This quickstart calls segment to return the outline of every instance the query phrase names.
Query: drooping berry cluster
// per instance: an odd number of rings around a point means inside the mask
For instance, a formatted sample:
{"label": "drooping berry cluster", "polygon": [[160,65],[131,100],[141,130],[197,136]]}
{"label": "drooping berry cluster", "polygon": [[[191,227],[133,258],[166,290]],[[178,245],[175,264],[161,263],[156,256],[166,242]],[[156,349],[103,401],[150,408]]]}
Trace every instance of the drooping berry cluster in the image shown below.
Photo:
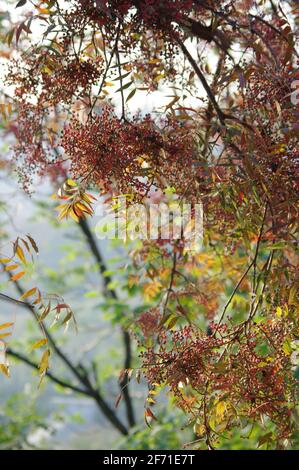
{"label": "drooping berry cluster", "polygon": [[82,56],[77,56],[69,51],[69,41],[65,40],[56,44],[57,52],[47,51],[48,50],[36,51],[29,55],[25,53],[22,58],[22,66],[20,67],[20,60],[10,63],[7,79],[8,84],[12,84],[17,87],[16,92],[17,96],[24,99],[33,98],[46,107],[50,105],[65,104],[69,104],[81,98],[89,96],[92,87],[98,84],[103,71],[102,65],[103,61],[102,57],[98,57],[93,60],[90,58]]}
{"label": "drooping berry cluster", "polygon": [[170,121],[165,125],[163,130],[158,129],[149,116],[143,119],[130,122],[119,120],[109,107],[104,107],[101,114],[95,117],[92,123],[82,123],[74,118],[64,129],[60,144],[71,163],[71,171],[73,178],[81,182],[97,185],[106,190],[117,190],[119,194],[131,193],[141,197],[145,196],[154,184],[164,187],[168,184],[175,184],[179,189],[179,184],[190,172],[193,147],[193,141],[190,135],[181,128],[181,132],[177,132],[178,127]]}
{"label": "drooping berry cluster", "polygon": [[[210,328],[211,334],[203,334],[196,328],[190,326],[177,330],[161,330],[158,341],[158,347],[148,347],[146,351],[141,353],[145,375],[150,383],[157,385],[167,385],[176,397],[177,403],[186,411],[190,413],[209,428],[209,423],[216,411],[215,426],[221,424],[217,420],[217,404],[224,402],[221,418],[225,423],[226,429],[233,427],[240,414],[250,422],[259,419],[263,416],[267,417],[278,427],[280,439],[288,438],[293,429],[289,404],[291,400],[291,392],[294,381],[293,372],[288,350],[284,348],[285,340],[289,333],[287,324],[276,320],[268,320],[253,328],[250,333],[240,334],[240,329],[230,330],[225,326],[217,327],[218,335],[214,334],[216,326],[212,323]],[[238,416],[232,411],[237,408],[240,410]],[[228,338],[238,337],[237,343]],[[208,403],[204,400],[209,396]]]}

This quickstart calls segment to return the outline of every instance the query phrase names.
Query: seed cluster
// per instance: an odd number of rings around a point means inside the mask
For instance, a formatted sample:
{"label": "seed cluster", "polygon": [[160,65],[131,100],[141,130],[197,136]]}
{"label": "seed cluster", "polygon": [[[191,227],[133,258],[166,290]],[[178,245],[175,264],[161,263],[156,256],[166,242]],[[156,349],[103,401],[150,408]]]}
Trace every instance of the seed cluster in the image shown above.
{"label": "seed cluster", "polygon": [[[161,331],[158,340],[159,347],[150,347],[141,354],[146,377],[150,383],[157,385],[167,384],[175,396],[180,406],[185,410],[201,418],[201,422],[205,422],[204,413],[216,413],[212,405],[225,397],[229,397],[227,407],[226,414],[230,416],[228,427],[233,427],[239,418],[230,411],[235,407],[243,408],[244,414],[254,421],[262,414],[269,417],[278,427],[280,438],[287,438],[292,428],[290,410],[287,404],[291,398],[291,391],[294,380],[289,361],[288,353],[284,351],[283,345],[288,333],[288,326],[276,320],[271,320],[252,329],[250,333],[241,333],[236,328],[235,333],[238,338],[238,343],[230,344],[229,337],[234,331],[229,331],[226,326],[221,326],[218,330],[220,337],[212,335],[217,325],[211,323],[208,334],[200,333],[197,328],[191,326],[185,327],[179,330]],[[209,398],[209,406],[204,411],[204,398],[207,394]],[[212,388],[207,390],[207,384]]]}
{"label": "seed cluster", "polygon": [[147,195],[151,187],[155,184],[163,189],[167,185],[175,184],[178,189],[180,183],[188,174],[190,170],[190,161],[192,157],[193,143],[192,138],[185,131],[177,132],[176,123],[169,121],[161,131],[148,116],[141,120],[129,122],[120,120],[109,107],[104,107],[100,115],[96,116],[92,123],[85,124],[74,118],[64,129],[60,144],[66,155],[70,158],[72,175],[78,181],[102,187],[104,191],[114,190],[121,194],[131,193],[141,197]]}

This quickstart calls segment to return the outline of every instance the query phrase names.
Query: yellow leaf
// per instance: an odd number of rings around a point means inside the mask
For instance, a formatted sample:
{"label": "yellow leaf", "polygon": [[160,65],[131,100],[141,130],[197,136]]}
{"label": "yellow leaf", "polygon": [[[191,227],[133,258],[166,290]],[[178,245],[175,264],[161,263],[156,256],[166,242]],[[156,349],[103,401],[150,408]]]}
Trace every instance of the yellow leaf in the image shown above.
{"label": "yellow leaf", "polygon": [[223,401],[221,401],[217,403],[215,411],[217,416],[219,417],[223,417],[226,411],[226,403]]}
{"label": "yellow leaf", "polygon": [[60,212],[58,216],[58,219],[61,220],[66,217],[67,217],[69,210],[69,204],[65,204],[61,211]]}
{"label": "yellow leaf", "polygon": [[165,77],[165,74],[163,73],[160,74],[154,77],[155,82],[156,81],[159,81]]}
{"label": "yellow leaf", "polygon": [[144,292],[146,299],[150,300],[156,296],[159,292],[162,286],[162,284],[158,281],[153,281],[155,282],[145,284],[144,287]]}
{"label": "yellow leaf", "polygon": [[44,339],[39,340],[34,343],[30,349],[31,351],[39,348],[48,343],[48,341],[45,337]]}
{"label": "yellow leaf", "polygon": [[92,203],[95,201],[97,201],[97,199],[92,195],[88,193],[83,193],[82,198],[84,200],[87,202]]}
{"label": "yellow leaf", "polygon": [[25,299],[31,296],[36,293],[37,289],[36,287],[33,288],[24,293],[20,298],[20,300]]}
{"label": "yellow leaf", "polygon": [[194,426],[194,431],[197,437],[201,437],[201,436],[205,435],[206,431],[206,429],[204,425],[202,424],[196,423]]}
{"label": "yellow leaf", "polygon": [[278,306],[276,310],[276,316],[280,318],[281,316],[282,318],[282,311],[281,307]]}
{"label": "yellow leaf", "polygon": [[151,59],[147,62],[150,64],[156,64],[161,62],[161,59],[157,58],[153,58],[155,59]]}
{"label": "yellow leaf", "polygon": [[39,371],[41,375],[44,375],[49,367],[49,363],[50,351],[48,348],[43,354],[39,365]]}
{"label": "yellow leaf", "polygon": [[21,247],[18,245],[16,248],[16,253],[18,257],[21,261],[22,262],[25,264],[26,264],[26,259],[23,251]]}
{"label": "yellow leaf", "polygon": [[282,347],[283,351],[286,355],[290,355],[292,352],[291,342],[290,342],[289,338],[285,338],[287,339],[285,340]]}
{"label": "yellow leaf", "polygon": [[51,309],[51,302],[49,301],[47,306],[43,308],[45,309],[44,310],[39,319],[40,322],[44,320],[47,316],[49,313]]}
{"label": "yellow leaf", "polygon": [[70,178],[66,180],[66,184],[70,186],[75,187],[77,186],[77,183],[71,179]]}
{"label": "yellow leaf", "polygon": [[4,364],[0,364],[0,371],[5,375],[8,377],[10,376],[9,370],[8,366]]}
{"label": "yellow leaf", "polygon": [[76,204],[76,208],[78,208],[82,210],[82,211],[87,213],[91,215],[93,214],[93,210],[92,208],[87,206],[80,202],[77,202]]}
{"label": "yellow leaf", "polygon": [[79,218],[74,211],[72,207],[69,211],[69,215],[73,218],[74,221],[79,222]]}
{"label": "yellow leaf", "polygon": [[11,336],[11,332],[6,332],[8,333],[4,333],[0,334],[0,339],[5,338],[9,336]]}
{"label": "yellow leaf", "polygon": [[17,264],[12,264],[14,265],[9,265],[5,267],[5,270],[8,271],[14,270],[18,268],[20,266]]}
{"label": "yellow leaf", "polygon": [[156,403],[154,399],[150,397],[147,397],[146,401],[149,403],[154,404]]}
{"label": "yellow leaf", "polygon": [[38,289],[38,294],[36,300],[33,301],[33,304],[36,305],[40,303],[41,301],[41,294],[39,290]]}
{"label": "yellow leaf", "polygon": [[60,211],[60,210],[66,208],[64,207],[68,207],[68,204],[61,204],[57,206],[56,205],[55,210]]}

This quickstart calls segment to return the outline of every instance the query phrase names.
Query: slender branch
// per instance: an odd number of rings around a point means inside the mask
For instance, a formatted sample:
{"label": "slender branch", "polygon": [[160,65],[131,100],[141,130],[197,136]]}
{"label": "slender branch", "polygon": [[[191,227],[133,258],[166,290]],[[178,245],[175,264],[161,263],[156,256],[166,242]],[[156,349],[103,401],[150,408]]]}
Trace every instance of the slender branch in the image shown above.
{"label": "slender branch", "polygon": [[177,253],[178,252],[174,251],[173,258],[173,263],[170,280],[169,286],[167,290],[167,293],[165,303],[163,309],[163,316],[165,315],[169,300],[170,294],[171,293],[173,289],[174,279],[176,271],[177,257]]}
{"label": "slender branch", "polygon": [[223,320],[226,312],[240,286],[243,281],[246,277],[248,273],[252,267],[254,263],[254,261],[252,261],[248,266],[236,285],[233,291],[225,305],[220,318],[214,331],[213,336],[215,336],[217,332],[219,327]]}
{"label": "slender branch", "polygon": [[121,23],[119,23],[116,35],[115,43],[113,48],[111,51],[110,58],[108,62],[105,70],[103,74],[102,81],[97,94],[91,106],[90,110],[88,114],[88,118],[91,118],[95,106],[101,93],[105,83],[106,78],[112,62],[114,55],[117,50],[118,43],[120,31]]}
{"label": "slender branch", "polygon": [[217,114],[222,125],[225,125],[225,120],[227,116],[225,114],[220,108],[210,87],[205,77],[201,71],[195,60],[192,56],[187,48],[184,43],[178,35],[176,35],[175,38],[176,41],[179,45],[183,53],[187,58],[201,82],[214,108]]}
{"label": "slender branch", "polygon": [[28,303],[14,298],[3,293],[0,293],[0,299],[4,300],[5,301],[17,304],[26,308],[27,308],[28,304]]}
{"label": "slender branch", "polygon": [[[58,347],[54,338],[44,323],[39,321],[39,319],[34,308],[30,303],[24,302],[26,308],[33,316],[37,322],[40,328],[48,339],[50,345],[57,355],[67,366],[77,378],[81,382],[82,378],[78,371],[76,367],[61,349]],[[19,281],[14,281],[14,285],[21,297],[25,292],[22,287]],[[8,273],[9,277],[12,277],[10,273]]]}
{"label": "slender branch", "polygon": [[[105,262],[91,230],[86,220],[80,217],[79,222],[79,226],[85,236],[86,240],[93,255],[97,263],[101,275],[103,279],[105,295],[115,300],[119,299],[115,289],[108,288],[110,283],[111,285],[112,277],[106,274],[107,268]],[[127,419],[130,427],[134,426],[136,423],[132,400],[128,389],[129,381],[128,374],[124,374],[124,378],[120,383],[120,387],[122,391],[126,408]],[[122,328],[122,334],[125,351],[124,369],[131,369],[132,356],[131,341],[128,331]]]}
{"label": "slender branch", "polygon": [[126,119],[125,114],[125,104],[123,86],[123,79],[121,74],[122,74],[120,62],[120,58],[118,49],[116,46],[116,56],[118,69],[120,84],[121,101],[122,111],[122,119],[124,120]]}
{"label": "slender branch", "polygon": [[265,272],[264,282],[263,285],[262,290],[255,305],[254,306],[254,302],[251,306],[248,318],[245,323],[246,324],[247,324],[252,320],[255,315],[262,300],[267,286],[267,280],[272,266],[274,254],[272,249],[271,251],[264,266]]}
{"label": "slender branch", "polygon": [[268,207],[268,203],[266,203],[262,221],[261,226],[259,232],[257,243],[253,260],[250,263],[243,274],[235,287],[226,304],[225,305],[220,318],[213,334],[214,335],[216,334],[219,327],[222,322],[226,312],[241,284],[246,277],[251,268],[254,267],[254,284],[255,286],[256,270],[256,266],[259,250],[260,245],[263,233],[265,221],[266,216]]}
{"label": "slender branch", "polygon": [[237,117],[223,112],[217,102],[215,96],[204,75],[201,71],[195,60],[192,56],[182,40],[181,39],[178,34],[173,34],[174,38],[181,49],[183,53],[187,58],[192,67],[202,84],[218,116],[220,123],[225,127],[225,120],[231,120],[236,122],[242,125],[246,128],[252,131],[252,126]]}
{"label": "slender branch", "polygon": [[[39,321],[39,320],[33,306],[30,304],[25,302],[25,306],[29,312],[33,315],[39,326],[46,336],[50,345],[55,353],[84,387],[84,389],[88,391],[88,395],[94,399],[101,411],[105,416],[115,427],[122,435],[128,435],[128,430],[119,419],[112,408],[105,401],[98,390],[93,387],[86,373],[79,372],[79,369],[57,345],[56,342],[44,323]],[[14,285],[21,296],[26,292],[22,289],[21,284],[15,280]],[[27,361],[27,365],[32,365]]]}
{"label": "slender branch", "polygon": [[[65,388],[67,388],[77,393],[80,393],[84,395],[90,396],[90,392],[86,389],[81,388],[67,382],[62,379],[59,378],[51,372],[47,371],[46,375],[50,380],[59,385]],[[39,364],[29,359],[28,357],[21,353],[12,349],[13,348],[9,348],[6,350],[6,354],[26,364],[32,368],[36,370],[39,370]]]}

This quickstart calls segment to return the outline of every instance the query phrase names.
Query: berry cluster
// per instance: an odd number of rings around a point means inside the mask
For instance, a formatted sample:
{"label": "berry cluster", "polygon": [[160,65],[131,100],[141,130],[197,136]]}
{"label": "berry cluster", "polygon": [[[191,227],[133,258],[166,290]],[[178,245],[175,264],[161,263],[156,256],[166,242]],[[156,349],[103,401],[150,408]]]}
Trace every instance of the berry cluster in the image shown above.
{"label": "berry cluster", "polygon": [[96,116],[91,123],[87,122],[85,124],[74,118],[65,126],[60,144],[71,163],[71,171],[73,178],[82,183],[96,185],[106,191],[115,190],[120,194],[132,193],[141,198],[147,195],[149,191],[154,184],[163,188],[168,184],[174,184],[180,190],[179,184],[190,172],[193,147],[193,141],[190,135],[182,129],[181,132],[177,132],[178,127],[175,122],[169,121],[161,131],[148,116],[138,121],[129,122],[120,120],[107,105],[102,110],[101,114]]}

